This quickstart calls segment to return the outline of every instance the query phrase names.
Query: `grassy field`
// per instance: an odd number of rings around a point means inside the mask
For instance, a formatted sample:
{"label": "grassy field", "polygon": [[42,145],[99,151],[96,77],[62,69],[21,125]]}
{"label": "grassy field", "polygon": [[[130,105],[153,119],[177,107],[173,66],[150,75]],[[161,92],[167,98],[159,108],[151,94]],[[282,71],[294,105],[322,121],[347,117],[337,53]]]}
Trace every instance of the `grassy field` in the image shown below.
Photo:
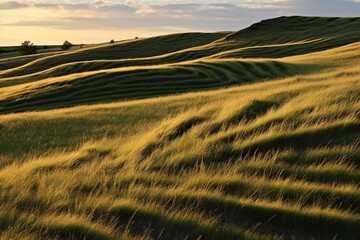
{"label": "grassy field", "polygon": [[0,59],[0,239],[360,239],[360,31],[360,18],[331,18],[283,17],[261,22],[238,32],[174,34],[146,39],[137,39],[67,51]]}
{"label": "grassy field", "polygon": [[[9,46],[5,47],[0,47],[0,59],[4,59],[21,56],[17,46]],[[40,54],[48,53],[52,52],[61,51],[61,46],[59,45],[51,45],[47,46],[41,45],[42,46],[37,46],[37,53]]]}

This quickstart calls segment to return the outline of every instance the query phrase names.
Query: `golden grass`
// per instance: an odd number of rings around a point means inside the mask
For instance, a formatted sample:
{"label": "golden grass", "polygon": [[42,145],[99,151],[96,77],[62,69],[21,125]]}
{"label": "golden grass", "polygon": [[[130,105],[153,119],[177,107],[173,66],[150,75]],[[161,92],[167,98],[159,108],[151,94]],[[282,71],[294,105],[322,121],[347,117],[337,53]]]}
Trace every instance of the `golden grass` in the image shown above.
{"label": "golden grass", "polygon": [[[4,239],[289,239],[358,239],[360,223],[360,155],[359,151],[360,137],[360,42],[315,53],[277,59],[283,62],[322,65],[322,70],[316,73],[301,74],[265,82],[223,89],[120,102],[85,105],[51,110],[4,114],[0,115],[1,152],[0,185],[0,236]],[[70,81],[74,74],[35,82],[0,90],[1,96],[24,89],[52,81]],[[263,62],[271,59],[207,59],[200,62],[216,63],[228,61]],[[152,69],[194,64],[194,61],[141,68]],[[119,68],[103,72],[126,70]],[[94,74],[89,72],[78,75]]]}

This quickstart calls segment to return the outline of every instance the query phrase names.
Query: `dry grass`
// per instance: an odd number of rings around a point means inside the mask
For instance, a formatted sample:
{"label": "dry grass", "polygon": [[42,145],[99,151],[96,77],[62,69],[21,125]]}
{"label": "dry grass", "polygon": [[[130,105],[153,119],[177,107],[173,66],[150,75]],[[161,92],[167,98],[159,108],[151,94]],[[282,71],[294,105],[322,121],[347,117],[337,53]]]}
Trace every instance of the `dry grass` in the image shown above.
{"label": "dry grass", "polygon": [[[360,223],[360,151],[360,53],[359,42],[324,51],[277,59],[276,61],[298,65],[305,64],[321,66],[318,72],[304,73],[264,82],[210,91],[197,92],[131,101],[85,105],[41,111],[0,114],[0,203],[0,230],[2,239],[301,239],[358,239]],[[194,61],[150,67],[149,73],[158,68],[190,65],[195,68],[199,64]],[[31,84],[49,83],[49,79],[24,85],[12,86],[14,94],[19,94],[20,88],[30,92]],[[232,58],[225,60],[208,59],[206,63],[221,64],[227,62],[248,62]],[[0,96],[4,97],[10,90],[0,87]],[[249,62],[271,62],[275,59],[257,59]],[[121,67],[109,71],[122,72]]]}

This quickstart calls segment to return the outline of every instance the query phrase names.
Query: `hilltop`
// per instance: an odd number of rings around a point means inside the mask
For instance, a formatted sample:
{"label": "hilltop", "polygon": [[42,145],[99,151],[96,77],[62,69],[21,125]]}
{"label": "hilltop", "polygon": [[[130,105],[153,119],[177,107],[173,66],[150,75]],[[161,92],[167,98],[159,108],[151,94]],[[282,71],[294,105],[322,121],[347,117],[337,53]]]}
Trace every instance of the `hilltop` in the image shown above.
{"label": "hilltop", "polygon": [[0,238],[5,239],[339,239],[359,239],[360,215],[360,18],[281,17],[260,22],[236,32],[174,34],[144,39],[136,39],[38,55],[0,59],[0,204]]}

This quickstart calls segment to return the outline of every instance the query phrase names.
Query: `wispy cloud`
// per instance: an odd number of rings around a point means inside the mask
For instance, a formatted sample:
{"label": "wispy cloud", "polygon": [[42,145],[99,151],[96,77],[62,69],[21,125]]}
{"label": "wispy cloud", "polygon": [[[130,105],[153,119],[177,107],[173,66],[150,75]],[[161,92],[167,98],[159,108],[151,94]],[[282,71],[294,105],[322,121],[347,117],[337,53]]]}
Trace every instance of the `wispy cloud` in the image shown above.
{"label": "wispy cloud", "polygon": [[30,5],[28,4],[15,1],[8,1],[6,2],[0,2],[0,9],[3,10],[15,9],[28,7]]}
{"label": "wispy cloud", "polygon": [[[4,36],[9,36],[3,32],[12,29],[18,31],[22,28],[39,27],[55,30],[60,28],[63,34],[67,30],[87,31],[100,32],[106,29],[112,29],[129,33],[135,29],[140,29],[148,34],[152,32],[155,34],[175,31],[180,29],[184,31],[203,31],[236,30],[263,19],[284,15],[316,15],[357,16],[360,11],[360,3],[356,0],[216,0],[188,0],[184,1],[178,0],[75,0],[52,0],[32,1],[18,0],[8,1],[0,0],[0,43],[8,41]],[[77,38],[77,36],[68,36],[72,37]]]}
{"label": "wispy cloud", "polygon": [[[136,27],[141,26],[156,27],[160,27],[164,24],[191,30],[216,30],[220,28],[221,22],[214,24],[210,22],[226,19],[231,19],[235,22],[229,26],[222,25],[224,30],[241,27],[238,25],[242,18],[247,19],[260,10],[248,11],[248,7],[232,3],[214,3],[210,2],[202,3],[189,2],[181,3],[182,2],[173,3],[161,2],[153,4],[144,2],[140,4],[136,4],[131,1],[126,1],[122,3],[116,3],[102,0],[86,3],[63,3],[59,4],[45,3],[11,3],[6,2],[7,10],[14,9],[31,9],[31,11],[40,11],[49,19],[45,19],[38,17],[31,19],[27,17],[22,18],[20,14],[13,18],[9,18],[3,25],[14,26],[50,26],[54,22],[53,27],[78,28],[82,28],[97,27],[101,28],[118,27]],[[266,17],[274,15],[270,10],[265,10],[261,13]],[[62,26],[58,23],[63,21]]]}

